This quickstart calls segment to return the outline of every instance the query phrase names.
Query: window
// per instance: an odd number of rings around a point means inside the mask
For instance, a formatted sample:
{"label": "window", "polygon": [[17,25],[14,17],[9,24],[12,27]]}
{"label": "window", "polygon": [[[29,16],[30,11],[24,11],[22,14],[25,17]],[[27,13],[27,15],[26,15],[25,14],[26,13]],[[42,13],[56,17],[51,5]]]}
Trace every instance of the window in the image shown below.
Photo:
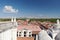
{"label": "window", "polygon": [[21,32],[18,33],[21,34]]}
{"label": "window", "polygon": [[17,33],[17,38],[18,36],[18,31]]}
{"label": "window", "polygon": [[26,33],[28,32],[24,31],[24,37],[26,37]]}
{"label": "window", "polygon": [[31,34],[31,32],[28,33]]}
{"label": "window", "polygon": [[20,33],[19,36],[20,37],[21,37]]}
{"label": "window", "polygon": [[17,37],[32,37],[32,32],[29,30],[19,30],[17,33]]}
{"label": "window", "polygon": [[21,31],[17,31],[17,37],[21,37]]}
{"label": "window", "polygon": [[21,36],[21,32],[19,32],[19,38]]}
{"label": "window", "polygon": [[26,34],[26,31],[24,31],[24,34]]}
{"label": "window", "polygon": [[31,35],[28,36],[31,37]]}
{"label": "window", "polygon": [[26,35],[23,36],[26,37]]}
{"label": "window", "polygon": [[32,32],[29,32],[29,37],[32,37]]}

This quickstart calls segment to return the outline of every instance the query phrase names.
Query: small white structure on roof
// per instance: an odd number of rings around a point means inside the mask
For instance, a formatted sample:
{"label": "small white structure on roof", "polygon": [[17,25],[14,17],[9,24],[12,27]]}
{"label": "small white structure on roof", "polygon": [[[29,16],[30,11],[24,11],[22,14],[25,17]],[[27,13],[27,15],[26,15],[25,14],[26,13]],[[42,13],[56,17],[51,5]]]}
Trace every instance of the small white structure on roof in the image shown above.
{"label": "small white structure on roof", "polygon": [[23,30],[18,30],[17,35],[19,37],[32,37],[32,31],[27,29],[21,29]]}
{"label": "small white structure on roof", "polygon": [[58,18],[57,21],[57,28],[60,28],[60,22]]}

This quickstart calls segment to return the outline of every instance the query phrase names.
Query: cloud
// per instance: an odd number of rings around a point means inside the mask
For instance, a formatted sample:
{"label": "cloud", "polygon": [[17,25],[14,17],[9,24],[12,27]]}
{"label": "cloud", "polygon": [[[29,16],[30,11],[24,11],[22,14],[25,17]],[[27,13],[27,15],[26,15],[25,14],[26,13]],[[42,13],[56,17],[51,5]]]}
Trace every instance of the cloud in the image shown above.
{"label": "cloud", "polygon": [[6,6],[8,5],[4,6],[3,11],[3,12],[8,13],[18,13],[18,10],[13,8],[12,6]]}

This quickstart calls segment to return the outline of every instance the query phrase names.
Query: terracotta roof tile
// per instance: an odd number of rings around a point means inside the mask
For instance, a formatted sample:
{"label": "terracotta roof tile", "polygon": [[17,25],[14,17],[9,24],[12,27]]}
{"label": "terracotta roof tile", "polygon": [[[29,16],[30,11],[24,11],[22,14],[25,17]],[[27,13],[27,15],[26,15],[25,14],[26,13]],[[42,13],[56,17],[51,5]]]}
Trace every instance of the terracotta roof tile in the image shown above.
{"label": "terracotta roof tile", "polygon": [[34,31],[38,31],[42,30],[38,27],[40,26],[34,25],[30,24],[32,25],[20,25],[18,26],[18,30],[21,30],[25,28],[26,29],[28,29]]}

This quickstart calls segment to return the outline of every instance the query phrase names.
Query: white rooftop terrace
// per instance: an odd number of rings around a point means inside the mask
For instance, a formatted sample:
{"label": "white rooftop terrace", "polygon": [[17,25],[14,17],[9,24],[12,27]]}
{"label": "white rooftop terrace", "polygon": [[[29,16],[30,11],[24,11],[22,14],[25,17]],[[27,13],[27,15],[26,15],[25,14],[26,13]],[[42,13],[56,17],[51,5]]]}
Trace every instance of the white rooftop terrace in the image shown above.
{"label": "white rooftop terrace", "polygon": [[1,22],[0,23],[0,33],[12,28],[17,27],[16,17],[14,20],[12,17],[11,21]]}

